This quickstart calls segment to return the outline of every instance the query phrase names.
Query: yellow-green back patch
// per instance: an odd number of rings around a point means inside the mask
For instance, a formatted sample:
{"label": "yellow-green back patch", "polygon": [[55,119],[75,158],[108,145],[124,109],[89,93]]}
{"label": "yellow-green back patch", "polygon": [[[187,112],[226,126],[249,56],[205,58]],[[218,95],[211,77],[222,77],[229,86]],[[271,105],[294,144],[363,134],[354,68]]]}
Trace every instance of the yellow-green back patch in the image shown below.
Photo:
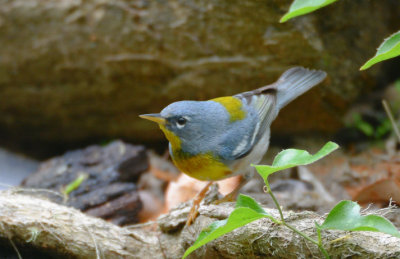
{"label": "yellow-green back patch", "polygon": [[233,122],[239,120],[241,120],[245,118],[246,114],[245,110],[244,110],[241,102],[238,98],[234,97],[218,97],[220,98],[211,99],[211,101],[217,102],[224,106],[230,115],[230,121]]}

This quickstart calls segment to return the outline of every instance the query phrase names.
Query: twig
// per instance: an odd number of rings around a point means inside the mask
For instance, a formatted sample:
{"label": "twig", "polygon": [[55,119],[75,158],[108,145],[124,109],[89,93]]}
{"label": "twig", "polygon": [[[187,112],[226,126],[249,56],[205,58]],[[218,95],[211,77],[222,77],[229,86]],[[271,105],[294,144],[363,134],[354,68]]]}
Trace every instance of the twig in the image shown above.
{"label": "twig", "polygon": [[94,244],[95,248],[96,255],[96,259],[101,259],[100,252],[98,245],[92,233],[87,225],[84,225],[84,226],[86,230],[89,234]]}
{"label": "twig", "polygon": [[19,259],[23,259],[17,247],[14,242],[13,242],[11,238],[9,238],[9,240],[12,246],[16,252]]}
{"label": "twig", "polygon": [[[62,198],[63,198],[63,195],[59,192],[52,190],[48,189],[36,188],[28,188],[17,186],[9,186],[13,188],[11,188],[5,191],[9,191],[13,193],[20,194],[30,193],[35,194],[45,193],[52,194],[57,197]],[[4,185],[6,184],[1,184],[0,182],[0,185]]]}
{"label": "twig", "polygon": [[23,259],[17,247],[10,236],[9,232],[7,231],[6,230],[3,223],[1,222],[0,221],[1,227],[4,233],[6,233],[6,235],[9,241],[17,254],[17,255],[19,259]]}
{"label": "twig", "polygon": [[398,139],[399,144],[400,142],[400,131],[397,125],[390,108],[386,100],[382,100],[382,103],[385,110],[390,120],[395,133]]}

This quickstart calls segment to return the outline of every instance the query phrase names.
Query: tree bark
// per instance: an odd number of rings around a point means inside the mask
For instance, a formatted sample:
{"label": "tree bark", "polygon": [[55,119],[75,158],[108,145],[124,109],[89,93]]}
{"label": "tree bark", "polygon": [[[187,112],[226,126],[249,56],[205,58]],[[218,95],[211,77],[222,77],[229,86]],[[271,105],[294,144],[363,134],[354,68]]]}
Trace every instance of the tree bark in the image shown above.
{"label": "tree bark", "polygon": [[[49,251],[61,258],[129,258],[180,258],[184,252],[195,240],[202,229],[214,220],[226,218],[233,209],[233,204],[229,203],[218,205],[204,205],[199,208],[200,215],[191,227],[184,226],[190,205],[184,204],[159,218],[154,224],[145,224],[128,227],[119,227],[103,220],[86,215],[75,209],[59,205],[43,199],[21,194],[16,191],[2,191],[0,195],[0,240],[11,242],[18,248],[29,243],[31,247],[37,250]],[[274,224],[269,219],[261,219],[225,235],[195,251],[189,258],[308,258],[323,258],[318,248],[285,227]],[[356,232],[348,233],[341,231],[324,231],[322,234],[323,242],[332,258],[400,258],[400,250],[399,239],[385,234],[373,232]],[[322,223],[323,218],[311,212],[284,212],[287,222],[315,238],[314,222]],[[278,217],[278,212],[273,209],[266,209],[268,213]]]}

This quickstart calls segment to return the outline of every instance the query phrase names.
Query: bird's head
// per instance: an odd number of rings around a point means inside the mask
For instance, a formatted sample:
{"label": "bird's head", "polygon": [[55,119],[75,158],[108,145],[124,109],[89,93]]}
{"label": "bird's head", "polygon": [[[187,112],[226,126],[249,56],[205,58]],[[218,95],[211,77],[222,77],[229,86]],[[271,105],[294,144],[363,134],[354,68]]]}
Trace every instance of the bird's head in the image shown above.
{"label": "bird's head", "polygon": [[171,104],[164,108],[160,113],[139,115],[142,118],[157,122],[174,149],[179,149],[186,145],[188,148],[192,149],[199,145],[201,146],[208,142],[218,134],[221,127],[219,127],[227,118],[225,113],[221,106],[214,102],[206,101],[180,101]]}

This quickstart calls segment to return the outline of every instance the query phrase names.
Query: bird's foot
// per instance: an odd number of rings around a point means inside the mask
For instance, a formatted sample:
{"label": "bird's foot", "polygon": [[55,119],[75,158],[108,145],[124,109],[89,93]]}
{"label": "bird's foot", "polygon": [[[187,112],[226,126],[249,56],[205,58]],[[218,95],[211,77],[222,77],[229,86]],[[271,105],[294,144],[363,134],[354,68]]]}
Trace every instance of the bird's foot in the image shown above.
{"label": "bird's foot", "polygon": [[209,182],[195,197],[193,200],[193,204],[189,213],[188,218],[186,222],[186,225],[189,226],[192,224],[197,217],[199,213],[198,210],[201,202],[205,197],[206,194],[209,189],[209,188],[213,183],[214,182]]}
{"label": "bird's foot", "polygon": [[212,203],[217,205],[226,202],[234,202],[236,199],[239,193],[239,190],[247,183],[247,179],[246,178],[242,176],[239,183],[234,190],[233,190],[222,198],[215,201]]}
{"label": "bird's foot", "polygon": [[226,195],[220,199],[217,200],[212,203],[216,205],[221,204],[227,202],[233,202],[235,201],[238,194],[239,189],[236,189]]}

